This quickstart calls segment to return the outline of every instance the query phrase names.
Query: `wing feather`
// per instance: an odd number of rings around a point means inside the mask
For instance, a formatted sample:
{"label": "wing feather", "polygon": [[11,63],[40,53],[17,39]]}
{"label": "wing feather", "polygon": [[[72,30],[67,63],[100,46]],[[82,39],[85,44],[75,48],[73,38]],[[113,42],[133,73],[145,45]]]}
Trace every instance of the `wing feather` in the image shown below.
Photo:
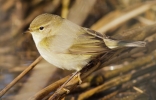
{"label": "wing feather", "polygon": [[95,54],[95,55],[103,53],[108,51],[109,50],[110,50],[105,44],[103,40],[103,35],[95,31],[91,30],[87,28],[82,28],[82,30],[79,34],[79,35],[75,41],[74,45],[69,48],[69,52],[75,54]]}

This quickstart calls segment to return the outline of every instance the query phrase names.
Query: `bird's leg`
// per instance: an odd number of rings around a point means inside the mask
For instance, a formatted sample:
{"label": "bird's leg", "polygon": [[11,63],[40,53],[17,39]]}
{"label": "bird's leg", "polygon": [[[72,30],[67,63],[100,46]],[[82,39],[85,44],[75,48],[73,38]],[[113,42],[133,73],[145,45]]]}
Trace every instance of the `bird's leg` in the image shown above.
{"label": "bird's leg", "polygon": [[[80,71],[76,71],[75,73],[73,73],[73,75],[58,90],[64,89],[63,90],[67,91],[68,94],[71,91],[63,87],[74,77],[77,76],[78,78],[80,78]],[[77,76],[78,75],[78,76]],[[81,79],[80,79],[81,80]],[[82,82],[82,81],[81,82]],[[80,82],[79,83],[80,83]]]}

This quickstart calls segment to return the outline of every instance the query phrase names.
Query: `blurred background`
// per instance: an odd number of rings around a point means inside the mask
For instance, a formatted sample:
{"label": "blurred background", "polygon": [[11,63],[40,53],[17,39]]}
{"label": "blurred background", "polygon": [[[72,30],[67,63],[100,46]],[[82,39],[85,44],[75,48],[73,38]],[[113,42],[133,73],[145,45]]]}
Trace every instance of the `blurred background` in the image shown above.
{"label": "blurred background", "polygon": [[[9,83],[29,65],[39,56],[39,54],[32,39],[31,34],[26,32],[31,22],[34,18],[40,14],[45,13],[50,13],[58,15],[68,19],[77,24],[84,27],[87,27],[117,39],[128,40],[143,40],[147,42],[147,46],[144,48],[135,49],[137,48],[130,48],[123,51],[121,55],[116,55],[120,57],[120,58],[109,66],[104,66],[104,68],[94,73],[87,78],[80,87],[82,91],[77,91],[73,94],[68,95],[64,100],[77,100],[76,96],[81,100],[87,99],[90,100],[156,100],[156,51],[155,53],[156,45],[156,31],[155,27],[156,15],[156,0],[0,0],[0,90],[2,89]],[[10,90],[2,97],[2,100],[22,100],[28,98],[32,96],[37,92],[53,82],[60,79],[69,74],[73,71],[68,71],[57,68],[43,60],[39,64]],[[129,75],[133,75],[133,78],[115,86],[111,86],[106,89],[102,89],[93,95],[91,96],[86,95],[82,97],[81,93],[85,93],[90,90],[102,85],[111,80],[124,75]]]}

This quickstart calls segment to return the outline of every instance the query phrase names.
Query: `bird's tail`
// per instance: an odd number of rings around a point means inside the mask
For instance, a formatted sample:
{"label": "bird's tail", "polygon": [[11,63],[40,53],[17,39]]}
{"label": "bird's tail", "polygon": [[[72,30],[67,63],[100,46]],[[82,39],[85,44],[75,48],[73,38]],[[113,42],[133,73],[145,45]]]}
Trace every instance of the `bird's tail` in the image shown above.
{"label": "bird's tail", "polygon": [[106,38],[108,39],[103,39],[105,43],[108,48],[113,49],[123,47],[145,47],[146,46],[146,42],[142,41],[130,41],[116,40],[110,39]]}

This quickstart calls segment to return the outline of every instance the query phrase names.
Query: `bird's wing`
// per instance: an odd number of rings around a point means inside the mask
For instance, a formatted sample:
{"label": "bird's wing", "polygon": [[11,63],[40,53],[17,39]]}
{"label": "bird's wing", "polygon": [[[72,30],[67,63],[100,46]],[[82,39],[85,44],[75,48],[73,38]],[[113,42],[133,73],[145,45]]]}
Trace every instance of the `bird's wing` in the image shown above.
{"label": "bird's wing", "polygon": [[105,44],[103,40],[104,36],[101,34],[93,30],[86,28],[82,28],[78,34],[79,34],[77,38],[78,39],[75,39],[74,45],[69,48],[69,52],[73,54],[96,54],[94,55],[99,54],[109,51],[107,50],[110,50]]}

